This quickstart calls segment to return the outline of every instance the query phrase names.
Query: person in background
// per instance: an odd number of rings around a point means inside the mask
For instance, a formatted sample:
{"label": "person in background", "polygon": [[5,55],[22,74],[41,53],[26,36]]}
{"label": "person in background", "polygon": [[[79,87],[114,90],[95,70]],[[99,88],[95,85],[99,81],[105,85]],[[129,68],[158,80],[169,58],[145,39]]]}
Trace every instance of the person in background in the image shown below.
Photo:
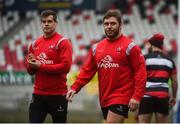
{"label": "person in background", "polygon": [[128,117],[128,110],[133,111],[137,109],[142,98],[144,94],[145,89],[146,77],[146,69],[144,57],[141,52],[140,48],[129,38],[121,32],[122,28],[122,24],[121,15],[120,11],[116,10],[109,10],[105,15],[103,19],[103,24],[106,37],[98,43],[93,45],[89,51],[87,59],[82,67],[78,76],[75,82],[71,87],[71,88],[68,92],[66,97],[68,101],[72,101],[73,96],[78,93],[83,86],[84,86],[92,79],[96,72],[98,73],[99,91],[99,98],[102,111],[105,120],[109,123],[120,123],[124,121],[124,119]]}
{"label": "person in background", "polygon": [[[146,55],[145,54],[146,64],[147,76],[146,91],[141,103],[140,102],[139,114],[138,112],[139,123],[150,123],[151,121],[152,114],[155,113],[155,119],[156,123],[168,123],[169,105],[175,106],[176,102],[176,97],[178,84],[177,83],[177,74],[176,67],[174,61],[162,52],[163,51],[163,47],[164,35],[160,33],[156,33],[158,34],[155,34],[148,40],[150,44],[150,53]],[[170,78],[172,82],[172,95],[169,94],[169,87],[168,82]]]}
{"label": "person in background", "polygon": [[51,10],[44,10],[41,14],[41,27],[44,34],[38,38],[33,42],[29,46],[28,54],[25,60],[25,64],[28,73],[35,76],[34,89],[32,98],[29,109],[29,123],[43,123],[48,113],[52,116],[53,122],[58,123],[65,123],[67,119],[67,112],[68,102],[66,99],[67,88],[66,79],[67,74],[70,70],[72,62],[72,47],[70,41],[66,38],[61,35],[56,31],[57,23],[57,16],[55,12]]}

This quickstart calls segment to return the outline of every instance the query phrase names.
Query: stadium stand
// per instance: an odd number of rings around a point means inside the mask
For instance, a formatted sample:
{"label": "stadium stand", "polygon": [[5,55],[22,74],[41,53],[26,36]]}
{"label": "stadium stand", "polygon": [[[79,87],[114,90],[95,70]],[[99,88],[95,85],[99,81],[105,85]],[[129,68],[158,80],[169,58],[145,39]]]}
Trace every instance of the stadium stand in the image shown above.
{"label": "stadium stand", "polygon": [[0,37],[1,37],[11,29],[9,28],[12,28],[16,23],[17,25],[17,23],[19,20],[19,15],[17,11],[14,12],[10,11],[5,15],[0,14],[0,30],[1,28],[0,33]]}
{"label": "stadium stand", "polygon": [[[177,20],[174,18],[177,14],[177,9],[175,5],[171,4],[167,6],[165,1],[162,0],[158,2],[152,2],[145,0],[142,2],[134,2],[129,0],[127,4],[127,9],[118,7],[123,10],[123,15],[124,27],[123,31],[130,37],[139,45],[143,48],[145,40],[153,34],[158,32],[162,32],[166,36],[165,43],[165,50],[174,56],[177,52],[177,45],[176,41],[177,31]],[[59,25],[57,30],[70,39],[72,42],[74,53],[73,57],[74,63],[72,70],[77,70],[83,62],[83,58],[85,57],[90,46],[94,43],[99,41],[104,35],[102,24],[102,20],[103,14],[96,13],[96,11],[90,10],[80,11],[82,10],[77,10],[73,12],[67,11],[58,11]],[[30,11],[26,13],[26,18],[32,18],[26,25],[17,31],[13,38],[9,38],[9,41],[3,44],[3,48],[1,48],[0,57],[1,60],[0,67],[2,70],[6,70],[8,66],[12,66],[12,69],[16,71],[24,71],[25,69],[23,65],[23,59],[26,52],[26,49],[29,43],[41,34],[40,23],[38,13],[37,11]],[[0,35],[2,38],[5,31],[6,33],[19,19],[18,12],[10,12],[6,14],[8,15],[2,17],[0,25],[2,28]],[[118,8],[117,0],[114,5],[111,5],[111,8]]]}

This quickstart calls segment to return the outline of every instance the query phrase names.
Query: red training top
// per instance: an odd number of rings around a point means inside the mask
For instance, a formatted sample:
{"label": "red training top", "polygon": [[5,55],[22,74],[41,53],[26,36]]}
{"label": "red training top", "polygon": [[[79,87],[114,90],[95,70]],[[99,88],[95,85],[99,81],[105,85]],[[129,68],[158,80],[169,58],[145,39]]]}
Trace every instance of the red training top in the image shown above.
{"label": "red training top", "polygon": [[123,104],[128,105],[130,98],[134,98],[138,101],[140,101],[144,94],[146,82],[146,70],[145,61],[140,49],[137,45],[124,35],[122,34],[118,39],[114,41],[110,41],[106,38],[101,41],[92,47],[89,52],[88,57],[79,74],[75,82],[71,87],[71,89],[76,91],[77,92],[86,84],[92,79],[96,72],[98,72],[99,90],[99,96],[101,107],[106,107],[110,105],[117,104]]}
{"label": "red training top", "polygon": [[49,95],[65,95],[67,92],[66,78],[67,74],[70,70],[70,69],[72,62],[72,47],[70,41],[62,36],[56,32],[53,36],[49,38],[45,38],[42,36],[40,37],[31,44],[30,45],[29,49],[29,53],[33,53],[40,62],[41,64],[39,69],[37,70],[33,70],[28,64],[26,59],[25,63],[28,73],[33,74],[35,73],[34,93],[34,94]]}

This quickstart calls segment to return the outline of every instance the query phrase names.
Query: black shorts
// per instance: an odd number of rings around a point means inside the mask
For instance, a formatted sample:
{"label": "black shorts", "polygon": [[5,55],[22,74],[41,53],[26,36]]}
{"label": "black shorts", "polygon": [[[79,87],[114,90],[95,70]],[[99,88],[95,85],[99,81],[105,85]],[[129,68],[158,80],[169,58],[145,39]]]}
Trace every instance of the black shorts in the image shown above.
{"label": "black shorts", "polygon": [[109,105],[111,106],[101,108],[102,110],[103,116],[105,120],[107,119],[107,115],[109,110],[114,113],[119,114],[117,115],[121,115],[127,118],[128,118],[128,112],[129,110],[128,105],[116,104],[114,105]]}
{"label": "black shorts", "polygon": [[29,108],[29,122],[32,123],[40,123],[44,122],[45,119],[47,114],[49,113],[52,117],[54,123],[66,123],[67,115],[67,107],[68,103],[66,99],[66,96],[58,95],[41,95],[33,94],[33,95]]}
{"label": "black shorts", "polygon": [[139,115],[144,114],[156,113],[160,113],[166,115],[170,114],[169,113],[169,98],[164,98],[150,97],[146,97],[144,98],[143,98],[140,104],[138,115],[139,113]]}

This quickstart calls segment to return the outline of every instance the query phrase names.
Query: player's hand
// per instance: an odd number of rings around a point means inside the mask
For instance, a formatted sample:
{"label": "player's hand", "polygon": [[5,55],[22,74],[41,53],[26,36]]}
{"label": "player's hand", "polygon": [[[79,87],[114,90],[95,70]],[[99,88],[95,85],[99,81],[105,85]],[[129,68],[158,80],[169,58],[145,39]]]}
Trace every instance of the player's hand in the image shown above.
{"label": "player's hand", "polygon": [[29,53],[27,59],[28,63],[35,62],[36,60],[36,58],[34,54],[30,53],[30,55]]}
{"label": "player's hand", "polygon": [[41,64],[38,60],[34,60],[34,61],[29,62],[29,64],[31,67],[31,68],[35,69],[39,69]]}
{"label": "player's hand", "polygon": [[136,100],[132,98],[132,100],[131,98],[128,106],[130,111],[132,112],[138,109],[139,108],[139,104],[141,104]]}
{"label": "player's hand", "polygon": [[34,54],[30,53],[31,54],[28,54],[27,60],[30,67],[34,69],[38,69],[39,68],[41,63],[37,60]]}
{"label": "player's hand", "polygon": [[176,103],[176,98],[170,98],[169,104],[172,106],[174,106]]}
{"label": "player's hand", "polygon": [[66,95],[66,99],[70,102],[72,102],[72,98],[73,98],[76,92],[75,91],[71,89],[71,90],[68,91]]}

